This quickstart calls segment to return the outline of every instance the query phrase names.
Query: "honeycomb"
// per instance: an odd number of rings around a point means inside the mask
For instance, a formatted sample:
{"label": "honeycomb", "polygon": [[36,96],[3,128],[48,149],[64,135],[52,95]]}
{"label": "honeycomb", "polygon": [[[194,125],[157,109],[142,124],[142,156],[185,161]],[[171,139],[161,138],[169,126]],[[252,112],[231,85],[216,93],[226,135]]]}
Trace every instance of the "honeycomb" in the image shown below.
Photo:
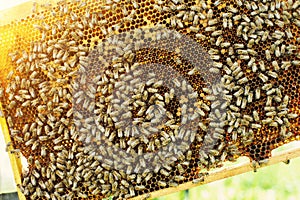
{"label": "honeycomb", "polygon": [[271,155],[272,150],[286,143],[299,139],[300,63],[299,45],[300,5],[299,0],[208,0],[132,0],[80,1],[60,1],[56,4],[43,4],[44,10],[27,17],[0,27],[1,73],[0,99],[12,141],[10,153],[21,153],[28,161],[28,170],[23,172],[20,188],[26,199],[100,199],[110,197],[114,199],[126,199],[192,181],[196,183],[205,179],[205,174],[200,171],[221,167],[225,161],[234,161],[240,156],[246,156],[256,163],[265,162]]}

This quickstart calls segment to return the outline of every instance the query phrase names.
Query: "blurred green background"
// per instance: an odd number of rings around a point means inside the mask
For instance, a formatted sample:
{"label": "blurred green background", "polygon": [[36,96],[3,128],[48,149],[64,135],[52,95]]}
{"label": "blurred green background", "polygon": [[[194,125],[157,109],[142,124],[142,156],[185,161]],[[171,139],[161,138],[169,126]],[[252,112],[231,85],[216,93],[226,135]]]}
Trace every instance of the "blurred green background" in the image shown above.
{"label": "blurred green background", "polygon": [[291,160],[289,164],[282,163],[258,169],[256,173],[250,172],[229,178],[204,185],[193,188],[189,190],[187,195],[184,191],[153,199],[155,200],[300,200],[300,157],[295,159]]}

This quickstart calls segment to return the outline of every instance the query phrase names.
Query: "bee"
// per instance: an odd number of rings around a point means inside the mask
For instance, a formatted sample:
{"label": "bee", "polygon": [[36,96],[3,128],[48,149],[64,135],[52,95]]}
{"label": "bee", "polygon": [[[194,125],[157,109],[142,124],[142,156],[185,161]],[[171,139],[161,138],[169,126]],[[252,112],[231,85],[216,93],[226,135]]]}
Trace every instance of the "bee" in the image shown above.
{"label": "bee", "polygon": [[283,110],[285,111],[278,112],[278,114],[276,114],[280,117],[284,117],[283,116],[287,115],[288,111],[287,113],[287,110]]}
{"label": "bee", "polygon": [[250,56],[248,55],[239,55],[239,58],[243,60],[249,60],[250,58]]}
{"label": "bee", "polygon": [[190,32],[195,32],[195,33],[199,32],[199,27],[190,26],[189,29],[192,31]]}
{"label": "bee", "polygon": [[240,84],[244,84],[248,82],[248,78],[247,77],[243,77],[243,78],[238,80],[237,83]]}
{"label": "bee", "polygon": [[268,111],[270,112],[266,112],[266,116],[271,117],[275,116],[277,114],[276,111]]}
{"label": "bee", "polygon": [[281,97],[277,96],[274,96],[274,100],[278,103],[282,102],[281,101]]}
{"label": "bee", "polygon": [[192,182],[193,184],[197,184],[203,182],[204,182],[204,177],[199,177],[201,178],[193,179]]}
{"label": "bee", "polygon": [[62,145],[57,145],[53,147],[55,151],[60,151],[64,149]]}
{"label": "bee", "polygon": [[258,77],[264,82],[267,82],[268,81],[268,77],[262,73],[259,73]]}
{"label": "bee", "polygon": [[[285,23],[282,21],[278,19],[276,19],[274,23],[278,26],[282,28],[284,27]],[[275,14],[275,16],[276,16],[276,15]]]}
{"label": "bee", "polygon": [[10,71],[9,71],[6,77],[7,80],[13,79],[12,78],[14,74],[14,71],[12,70]]}
{"label": "bee", "polygon": [[266,106],[271,106],[272,105],[272,101],[273,97],[269,96],[267,96]]}
{"label": "bee", "polygon": [[288,127],[290,127],[290,123],[287,118],[283,118],[284,124]]}
{"label": "bee", "polygon": [[83,177],[85,180],[89,180],[90,178],[90,177],[94,174],[90,171],[86,173]]}
{"label": "bee", "polygon": [[13,149],[9,151],[11,152],[9,153],[14,154],[19,154],[21,152],[20,149]]}
{"label": "bee", "polygon": [[[227,48],[232,44],[229,42],[223,42],[219,45],[221,45],[221,48]],[[218,45],[217,44],[217,46],[218,46]]]}
{"label": "bee", "polygon": [[298,114],[294,113],[291,113],[287,114],[287,116],[289,119],[293,119],[298,117]]}
{"label": "bee", "polygon": [[265,50],[265,55],[267,60],[270,61],[271,59],[271,55],[270,50]]}
{"label": "bee", "polygon": [[209,57],[213,60],[219,60],[220,59],[220,55],[212,55]]}
{"label": "bee", "polygon": [[11,116],[8,116],[6,120],[9,127],[12,128],[14,124],[12,119]]}
{"label": "bee", "polygon": [[280,135],[285,136],[287,132],[287,127],[284,125],[283,124],[280,128]]}
{"label": "bee", "polygon": [[216,74],[220,73],[220,70],[217,68],[216,68],[213,67],[209,69],[209,72]]}
{"label": "bee", "polygon": [[263,42],[267,40],[269,35],[269,31],[265,31],[263,34],[261,39]]}
{"label": "bee", "polygon": [[278,46],[275,48],[275,55],[276,57],[280,57],[281,56],[281,52]]}
{"label": "bee", "polygon": [[267,91],[271,89],[272,88],[272,84],[268,83],[269,84],[264,84],[262,87],[263,90]]}
{"label": "bee", "polygon": [[244,93],[244,89],[242,88],[241,87],[238,91],[233,94],[235,97],[239,97],[240,96]]}
{"label": "bee", "polygon": [[259,117],[259,116],[257,111],[253,111],[253,116],[255,121],[258,122],[260,120]]}
{"label": "bee", "polygon": [[212,37],[215,37],[220,35],[224,32],[221,30],[216,30],[218,31],[213,31],[211,34]]}
{"label": "bee", "polygon": [[174,179],[177,183],[178,182],[185,180],[185,177],[177,175],[175,177],[174,175]]}
{"label": "bee", "polygon": [[251,126],[251,128],[256,129],[260,129],[261,127],[261,125],[260,124],[256,124],[252,123]]}
{"label": "bee", "polygon": [[299,66],[300,65],[300,61],[298,60],[294,60],[290,62],[293,64],[291,65]]}
{"label": "bee", "polygon": [[35,177],[31,175],[30,178],[31,184],[34,186],[36,186],[36,178]]}
{"label": "bee", "polygon": [[[265,20],[265,24],[266,24],[271,27],[274,26],[273,22],[271,20],[267,19]],[[282,36],[279,37],[279,34],[276,34],[277,37],[274,38],[280,39]],[[274,36],[273,35],[273,37],[274,37]]]}
{"label": "bee", "polygon": [[281,119],[277,116],[276,115],[274,119],[278,124],[282,125],[283,124],[283,120]]}
{"label": "bee", "polygon": [[226,10],[233,13],[237,13],[238,11],[238,9],[231,6],[227,6],[226,8],[228,9]]}
{"label": "bee", "polygon": [[278,74],[276,72],[268,71],[268,75],[273,78],[278,78]]}
{"label": "bee", "polygon": [[[241,98],[241,104],[240,105],[243,110],[246,106],[247,102],[247,101],[244,97],[242,100]],[[252,101],[251,98],[253,97],[249,96],[251,97],[248,96],[248,99]],[[239,100],[240,100],[240,99],[238,96]],[[250,103],[250,102],[249,101],[249,103]]]}
{"label": "bee", "polygon": [[300,6],[300,2],[296,1],[295,1],[292,6],[292,9],[296,9]]}
{"label": "bee", "polygon": [[262,124],[269,124],[274,120],[271,118],[267,118],[262,120]]}
{"label": "bee", "polygon": [[[253,56],[248,63],[248,67],[250,67],[254,64],[255,60]],[[255,71],[256,71],[256,70],[255,69]]]}
{"label": "bee", "polygon": [[284,105],[288,105],[289,101],[289,96],[285,95],[283,99],[283,103]]}
{"label": "bee", "polygon": [[[78,47],[76,46],[70,46],[69,49],[70,52],[74,52],[77,53],[78,51]],[[66,50],[66,52],[67,52],[67,51]]]}
{"label": "bee", "polygon": [[[248,23],[250,22],[250,20],[248,16],[244,14],[241,16],[242,19]],[[237,10],[236,7],[235,9]]]}
{"label": "bee", "polygon": [[272,67],[273,66],[275,71],[279,71],[280,69],[279,65],[278,65],[277,61],[273,61],[272,63]]}
{"label": "bee", "polygon": [[271,89],[266,92],[267,95],[271,95],[275,93],[276,91],[276,89],[274,88]]}

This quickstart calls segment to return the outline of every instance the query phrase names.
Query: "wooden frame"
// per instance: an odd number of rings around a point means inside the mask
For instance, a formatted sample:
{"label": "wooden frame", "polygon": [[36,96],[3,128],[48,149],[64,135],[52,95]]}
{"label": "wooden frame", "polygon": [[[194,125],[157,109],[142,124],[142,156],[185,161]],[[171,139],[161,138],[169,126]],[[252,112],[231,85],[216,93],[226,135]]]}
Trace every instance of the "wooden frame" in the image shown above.
{"label": "wooden frame", "polygon": [[[219,168],[215,170],[209,171],[209,175],[205,176],[204,181],[196,184],[189,182],[182,184],[176,187],[168,188],[150,193],[150,197],[153,198],[162,196],[166,195],[180,191],[189,189],[205,184],[213,182],[219,180],[242,174],[248,172],[253,171],[254,169],[252,165],[249,161],[245,161],[247,162],[238,163],[238,164],[226,167]],[[267,163],[256,168],[264,167],[276,164],[281,162],[285,162],[294,158],[300,157],[300,146],[299,146],[277,153],[276,153],[269,159]],[[130,199],[132,200],[141,200],[146,198],[147,194],[132,198]]]}
{"label": "wooden frame", "polygon": [[[241,174],[246,172],[253,171],[253,165],[248,161],[231,166],[218,169],[211,171],[209,175],[205,177],[204,181],[200,183],[195,184],[191,182],[184,183],[176,187],[168,188],[150,193],[151,198],[162,196],[172,193],[187,189],[219,180]],[[31,0],[16,6],[10,9],[0,11],[0,27],[14,20],[16,20],[32,14],[32,9],[34,3],[35,2]],[[300,156],[300,146],[273,155],[269,160],[264,166],[269,166],[277,163],[286,161]],[[16,184],[21,184],[21,180],[22,166],[19,153],[9,153],[9,157],[11,162],[12,167]],[[7,124],[2,112],[2,107],[0,103],[0,122],[6,143],[9,143],[11,140]],[[131,199],[134,200],[145,199],[150,194],[145,194]],[[21,193],[20,188],[17,188],[18,194],[20,200],[24,200],[25,196]],[[42,0],[38,3],[48,2],[53,3],[57,2],[57,0],[50,0],[46,1]],[[12,150],[10,146],[8,150]]]}
{"label": "wooden frame", "polygon": [[[13,150],[11,146],[9,145],[5,148],[7,148],[8,153],[12,168],[14,176],[15,183],[18,185],[21,185],[22,181],[21,180],[22,169],[22,165],[19,153],[12,153],[9,151]],[[0,102],[0,126],[1,126],[5,141],[6,144],[10,144],[11,143],[11,139],[10,137],[8,128],[5,117],[4,116],[2,110],[2,106]],[[25,200],[25,196],[22,193],[19,187],[17,187],[18,197],[19,195],[19,200]]]}

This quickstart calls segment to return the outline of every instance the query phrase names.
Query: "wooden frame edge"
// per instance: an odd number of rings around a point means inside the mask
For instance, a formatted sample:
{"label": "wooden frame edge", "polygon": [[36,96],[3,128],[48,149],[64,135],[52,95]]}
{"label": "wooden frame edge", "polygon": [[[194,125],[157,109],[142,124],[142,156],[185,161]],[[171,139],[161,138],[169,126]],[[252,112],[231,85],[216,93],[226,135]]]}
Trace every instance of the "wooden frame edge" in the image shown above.
{"label": "wooden frame edge", "polygon": [[[254,169],[252,165],[249,161],[247,161],[238,164],[213,170],[206,176],[205,177],[203,182],[197,183],[188,182],[177,186],[164,189],[152,192],[153,193],[146,194],[129,199],[131,200],[141,200],[149,198],[154,198],[167,195],[173,193],[184,190],[188,189],[212,182],[230,177],[248,172],[253,171]],[[269,158],[268,162],[260,166],[257,166],[257,168],[265,167],[289,160],[298,157],[300,157],[300,146],[299,146],[287,150],[282,152],[276,153],[270,158]]]}
{"label": "wooden frame edge", "polygon": [[[11,153],[10,150],[12,150],[11,146],[8,146],[7,148],[10,161],[13,172],[15,182],[17,186],[17,191],[19,199],[19,200],[23,200],[27,199],[25,197],[18,186],[22,184],[21,177],[22,170],[22,166],[21,162],[20,155],[19,153]],[[11,142],[11,138],[10,137],[8,128],[5,117],[4,118],[3,112],[2,105],[0,102],[0,123],[4,137],[5,143],[7,144]]]}

